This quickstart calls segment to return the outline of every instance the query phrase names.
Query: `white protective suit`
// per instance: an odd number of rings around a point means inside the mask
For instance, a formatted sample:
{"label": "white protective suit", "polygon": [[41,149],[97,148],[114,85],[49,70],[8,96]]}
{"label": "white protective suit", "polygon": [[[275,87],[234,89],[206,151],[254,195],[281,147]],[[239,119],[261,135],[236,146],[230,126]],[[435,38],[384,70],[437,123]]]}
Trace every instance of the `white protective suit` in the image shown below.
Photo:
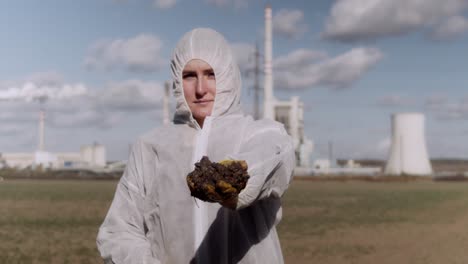
{"label": "white protective suit", "polygon": [[[224,38],[216,31],[201,28],[192,30],[184,35],[175,49],[171,63],[174,93],[177,104],[173,124],[157,128],[139,139],[134,145],[125,171],[118,185],[114,199],[97,237],[98,248],[106,263],[127,264],[154,263],[201,263],[205,264],[242,263],[284,263],[275,226],[281,218],[280,198],[290,182],[295,161],[292,140],[280,123],[267,119],[256,121],[242,113],[240,106],[241,82],[239,69],[232,56],[231,50]],[[191,196],[186,180],[186,175],[195,168],[193,164],[206,154],[213,162],[225,159],[247,160],[250,178],[245,188],[239,195],[236,210],[228,209],[217,203],[206,203]],[[182,71],[187,62],[193,59],[202,59],[212,66],[216,79],[216,94],[212,115],[206,118],[202,130],[194,119],[184,97],[182,83]]]}

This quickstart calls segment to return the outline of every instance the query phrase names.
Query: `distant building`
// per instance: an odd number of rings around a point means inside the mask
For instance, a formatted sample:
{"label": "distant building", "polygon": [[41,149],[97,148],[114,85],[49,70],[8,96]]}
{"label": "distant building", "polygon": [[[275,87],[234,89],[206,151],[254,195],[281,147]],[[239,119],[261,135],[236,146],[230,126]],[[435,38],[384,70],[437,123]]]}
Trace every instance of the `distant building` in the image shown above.
{"label": "distant building", "polygon": [[106,166],[106,151],[104,146],[99,144],[94,144],[92,145],[88,145],[82,146],[80,150],[81,162],[82,162],[87,165],[91,166],[102,167]]}
{"label": "distant building", "polygon": [[334,164],[336,163],[328,159],[315,159],[312,164],[312,166],[308,168],[302,167],[296,167],[294,171],[296,176],[331,176],[329,177],[338,176],[376,176],[381,175],[382,171],[382,167],[364,167],[357,164],[352,161],[348,161],[345,166],[339,166]]}
{"label": "distant building", "polygon": [[21,169],[29,167],[33,168],[39,166],[46,168],[94,168],[105,167],[107,162],[106,155],[106,149],[102,144],[95,144],[89,145],[85,145],[80,148],[80,152],[76,153],[55,153],[44,151],[38,151],[30,153],[2,153],[1,156],[0,162],[5,167],[19,168]]}

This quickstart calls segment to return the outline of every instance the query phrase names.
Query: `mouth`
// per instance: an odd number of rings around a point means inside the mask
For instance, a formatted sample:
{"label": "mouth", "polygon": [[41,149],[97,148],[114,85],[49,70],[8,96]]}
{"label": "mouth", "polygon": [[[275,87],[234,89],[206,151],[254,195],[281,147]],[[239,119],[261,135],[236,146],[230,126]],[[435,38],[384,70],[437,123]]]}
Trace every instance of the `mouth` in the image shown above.
{"label": "mouth", "polygon": [[197,100],[193,102],[196,104],[207,104],[214,101],[215,100]]}

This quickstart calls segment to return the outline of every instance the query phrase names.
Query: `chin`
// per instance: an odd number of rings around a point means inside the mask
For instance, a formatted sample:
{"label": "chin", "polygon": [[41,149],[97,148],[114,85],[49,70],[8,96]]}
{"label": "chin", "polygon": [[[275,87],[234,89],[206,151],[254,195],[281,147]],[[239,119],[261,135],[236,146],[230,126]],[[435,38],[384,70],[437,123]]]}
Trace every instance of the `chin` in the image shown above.
{"label": "chin", "polygon": [[193,109],[196,111],[192,111],[193,115],[201,118],[205,118],[206,116],[210,116],[212,112],[212,106],[208,106],[206,107],[201,107],[197,109]]}
{"label": "chin", "polygon": [[193,116],[197,119],[202,119],[206,118],[206,117],[211,115],[211,111],[197,111]]}

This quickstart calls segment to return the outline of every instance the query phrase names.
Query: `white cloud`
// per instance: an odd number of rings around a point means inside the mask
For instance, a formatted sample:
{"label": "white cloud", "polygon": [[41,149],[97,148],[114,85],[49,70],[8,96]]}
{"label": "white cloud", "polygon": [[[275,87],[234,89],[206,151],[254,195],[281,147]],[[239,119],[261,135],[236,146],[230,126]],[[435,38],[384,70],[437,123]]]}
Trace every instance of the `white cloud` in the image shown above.
{"label": "white cloud", "polygon": [[88,93],[88,89],[85,85],[80,83],[72,84],[61,83],[58,79],[41,79],[37,77],[43,75],[35,75],[30,79],[33,81],[26,81],[23,83],[11,84],[6,87],[0,87],[0,101],[23,101],[46,100],[52,99],[53,100],[60,100],[85,95]]}
{"label": "white cloud", "polygon": [[160,9],[169,9],[173,7],[174,7],[177,2],[177,0],[154,0],[152,5]]}
{"label": "white cloud", "polygon": [[[14,131],[11,127],[37,124],[39,108],[44,107],[46,111],[46,118],[51,126],[65,128],[81,128],[85,127],[108,128],[118,124],[124,116],[130,113],[141,112],[152,113],[160,108],[163,91],[163,85],[157,82],[134,80],[129,80],[111,83],[99,90],[92,90],[82,84],[69,84],[63,83],[56,78],[41,78],[37,76],[60,76],[57,74],[34,74],[20,82],[4,82],[8,87],[0,87],[0,122],[4,128],[0,133],[7,134]],[[37,101],[42,98],[46,98],[42,107]],[[34,79],[39,83],[32,83]]]}
{"label": "white cloud", "polygon": [[70,100],[59,103],[51,104],[47,106],[52,126],[56,127],[67,128],[98,127],[96,128],[107,129],[113,127],[123,122],[125,116],[137,113],[147,112],[151,114],[156,110],[160,108],[163,92],[163,88],[160,83],[147,81],[135,80],[126,80],[126,81],[110,83],[101,90],[93,94],[90,94],[86,97],[79,98],[79,100]]}
{"label": "white cloud", "polygon": [[[57,82],[42,82],[35,78],[29,80],[25,79],[25,83],[19,84],[15,87],[10,87],[0,91],[0,100],[4,100],[2,103],[0,118],[2,125],[7,125],[13,127],[17,127],[21,125],[31,126],[35,127],[38,121],[39,109],[45,107],[47,123],[53,126],[72,126],[70,125],[61,125],[68,122],[75,127],[83,127],[83,116],[93,108],[92,101],[92,96],[87,87],[82,84],[74,85]],[[107,123],[102,118],[94,125],[99,126]],[[43,100],[44,104],[42,105],[34,101],[39,101]],[[34,79],[39,82],[37,84],[32,82]],[[41,76],[36,74],[30,76]]]}
{"label": "white cloud", "polygon": [[34,83],[39,86],[60,86],[64,83],[64,79],[62,75],[55,71],[47,71],[43,72],[40,72],[32,74],[29,76],[25,78],[25,82],[30,82]]}
{"label": "white cloud", "polygon": [[307,26],[303,23],[304,15],[303,11],[295,9],[282,9],[273,15],[273,29],[276,34],[290,38],[297,38],[302,37],[307,30]]}
{"label": "white cloud", "polygon": [[[309,88],[315,86],[326,86],[334,88],[344,88],[349,86],[360,78],[374,66],[378,62],[383,58],[383,55],[378,49],[361,47],[352,49],[349,51],[336,57],[329,58],[325,53],[316,52],[308,50],[301,50],[292,52],[285,56],[277,58],[274,63],[275,87],[286,89],[300,89]],[[304,57],[299,56],[303,53]]]}
{"label": "white cloud", "polygon": [[468,31],[468,21],[465,17],[461,16],[454,16],[449,18],[442,23],[440,24],[432,31],[430,36],[435,39],[440,40],[452,39],[460,36],[464,33]]}
{"label": "white cloud", "polygon": [[161,52],[163,44],[159,37],[149,34],[141,34],[133,38],[128,39],[104,40],[99,41],[90,48],[84,63],[87,68],[90,69],[111,70],[117,68],[122,68],[130,71],[141,72],[151,72],[159,70],[167,61],[161,57]]}
{"label": "white cloud", "polygon": [[399,35],[437,25],[442,19],[456,15],[464,11],[468,4],[468,0],[359,0],[338,0],[332,7],[331,12],[327,20],[322,36],[328,39],[347,42],[366,40]]}
{"label": "white cloud", "polygon": [[148,111],[153,110],[159,107],[162,101],[163,93],[163,85],[157,82],[148,82],[137,80],[127,80],[127,81],[111,83],[107,86],[105,90],[99,93],[96,97],[96,102],[99,107],[111,111],[135,112],[136,111]]}
{"label": "white cloud", "polygon": [[101,90],[87,97],[83,97],[78,100],[69,101],[63,104],[59,104],[48,106],[52,115],[52,124],[57,127],[96,127],[105,129],[113,127],[123,121],[124,116],[138,112],[151,112],[160,108],[163,92],[163,88],[162,84],[156,82],[136,80],[128,80],[124,81],[110,83]]}
{"label": "white cloud", "polygon": [[328,57],[325,52],[315,51],[307,49],[298,49],[285,56],[279,57],[274,60],[274,67],[279,69],[298,68],[307,67],[313,62],[325,59]]}

